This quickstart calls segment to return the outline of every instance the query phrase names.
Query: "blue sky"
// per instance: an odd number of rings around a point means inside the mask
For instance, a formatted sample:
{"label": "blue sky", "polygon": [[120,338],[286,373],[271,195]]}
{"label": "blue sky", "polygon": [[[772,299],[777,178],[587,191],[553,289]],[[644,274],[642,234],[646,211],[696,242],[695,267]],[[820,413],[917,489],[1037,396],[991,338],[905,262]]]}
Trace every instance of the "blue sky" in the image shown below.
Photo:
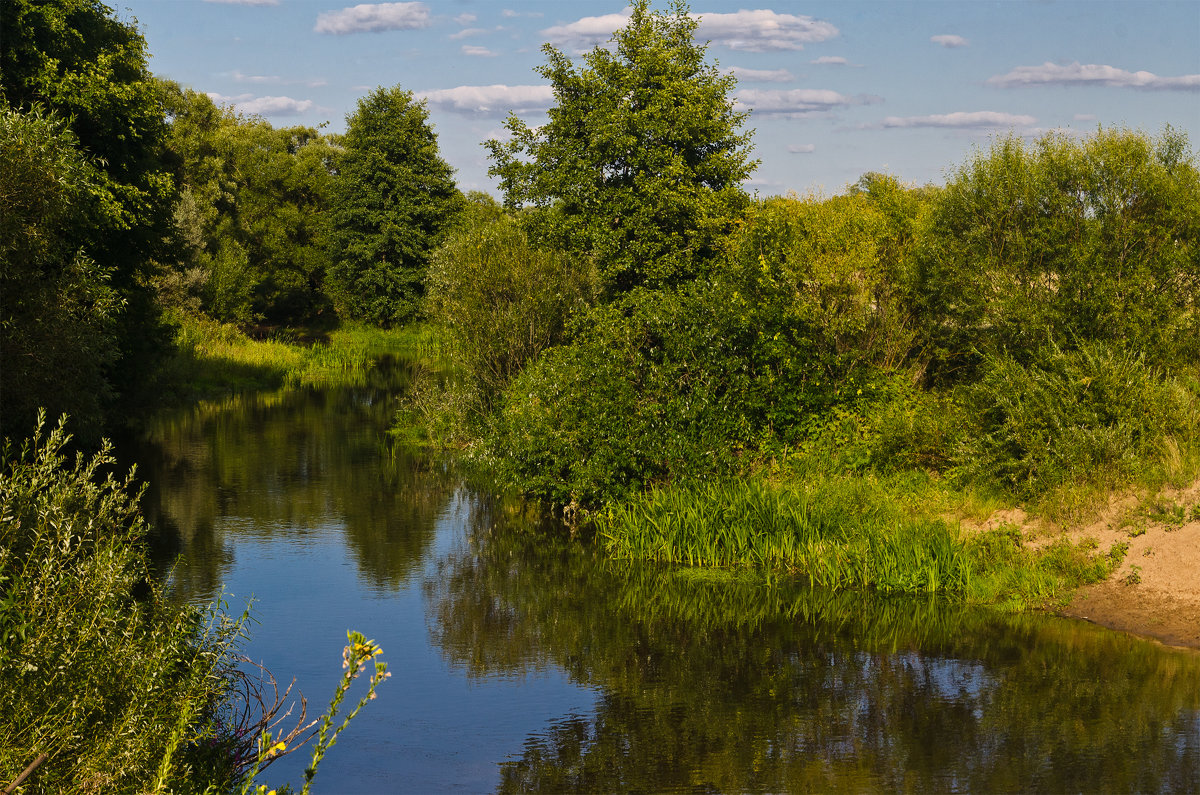
{"label": "blue sky", "polygon": [[[711,59],[738,76],[737,101],[749,110],[759,168],[748,187],[762,194],[840,192],[866,171],[887,171],[910,183],[943,183],[945,172],[997,134],[1039,135],[1053,129],[1084,135],[1100,125],[1129,127],[1156,134],[1167,124],[1190,134],[1193,149],[1200,148],[1200,1],[1121,0],[841,0],[837,2],[772,2],[710,0],[690,4]],[[626,2],[509,0],[494,3],[459,0],[359,4],[342,0],[127,0],[116,5],[122,19],[137,21],[149,44],[152,70],[279,126],[328,124],[327,130],[341,132],[357,100],[374,87],[399,85],[426,99],[444,158],[456,169],[460,188],[494,191],[481,141],[500,134],[503,117],[512,109],[533,125],[542,120],[551,94],[533,68],[545,62],[540,48],[546,41],[573,55],[606,40],[627,14]]]}

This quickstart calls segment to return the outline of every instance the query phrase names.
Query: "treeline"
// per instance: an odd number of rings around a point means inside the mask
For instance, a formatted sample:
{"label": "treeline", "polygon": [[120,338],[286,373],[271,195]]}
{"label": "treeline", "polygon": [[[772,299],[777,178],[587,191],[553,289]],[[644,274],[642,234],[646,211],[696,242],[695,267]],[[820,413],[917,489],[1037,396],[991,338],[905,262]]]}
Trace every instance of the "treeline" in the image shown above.
{"label": "treeline", "polygon": [[262,333],[281,327],[305,326],[328,329],[347,319],[388,326],[409,322],[418,310],[426,261],[462,203],[421,104],[401,88],[380,88],[360,100],[343,136],[304,127],[276,129],[264,120],[215,105],[209,97],[150,74],[143,36],[95,0],[4,3],[0,90],[0,260],[0,321],[4,334],[0,354],[0,434],[17,438],[31,432],[38,407],[72,416],[72,430],[94,442],[105,428],[145,410],[182,318],[205,318]]}
{"label": "treeline", "polygon": [[465,377],[443,397],[461,421],[439,425],[511,486],[561,505],[590,507],[700,480],[771,473],[931,473],[961,487],[980,485],[1020,499],[1037,499],[1072,484],[1114,485],[1148,473],[1196,471],[1200,426],[1200,175],[1185,134],[1170,128],[1157,135],[1106,128],[1082,138],[1052,132],[1031,143],[1010,134],[975,152],[949,174],[945,187],[910,187],[887,175],[869,173],[840,196],[750,198],[741,186],[756,165],[731,96],[732,80],[706,63],[685,8],[659,14],[636,2],[628,26],[577,64],[551,47],[542,73],[556,92],[548,123],[534,131],[512,117],[509,140],[488,142],[505,207],[476,196],[463,224],[434,256],[428,278],[428,315],[449,331]]}

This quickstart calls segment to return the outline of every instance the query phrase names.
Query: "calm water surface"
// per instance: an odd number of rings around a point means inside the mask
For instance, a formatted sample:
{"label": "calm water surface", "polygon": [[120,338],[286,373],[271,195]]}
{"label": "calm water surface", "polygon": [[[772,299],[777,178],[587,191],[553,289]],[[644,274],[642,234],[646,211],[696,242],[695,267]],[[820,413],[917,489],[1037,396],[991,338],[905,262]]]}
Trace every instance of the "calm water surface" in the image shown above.
{"label": "calm water surface", "polygon": [[[365,388],[236,397],[166,417],[147,433],[138,453],[140,473],[149,483],[146,512],[161,530],[163,560],[179,559],[169,574],[179,597],[201,603],[224,598],[235,613],[253,598],[255,624],[244,652],[307,695],[314,715],[323,708],[341,674],[340,656],[347,628],[378,640],[394,674],[326,758],[316,781],[317,792],[1003,791],[1200,792],[1200,654],[1173,650],[1073,621],[1045,616],[1011,617],[921,600],[900,600],[732,582],[713,575],[609,564],[537,527],[530,508],[474,491],[436,462],[388,450],[383,435],[404,377],[397,374]],[[299,781],[307,759],[296,756],[271,767],[270,781]]]}

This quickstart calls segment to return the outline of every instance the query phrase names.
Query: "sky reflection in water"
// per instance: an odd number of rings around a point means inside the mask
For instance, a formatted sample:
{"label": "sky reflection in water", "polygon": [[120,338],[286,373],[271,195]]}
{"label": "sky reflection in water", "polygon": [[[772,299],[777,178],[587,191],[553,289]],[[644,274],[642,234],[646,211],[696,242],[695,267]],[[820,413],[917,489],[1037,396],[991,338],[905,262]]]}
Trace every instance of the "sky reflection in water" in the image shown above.
{"label": "sky reflection in water", "polygon": [[[138,454],[141,475],[150,481],[146,512],[161,528],[164,559],[182,554],[171,576],[180,597],[205,602],[222,594],[235,612],[253,596],[256,621],[245,653],[309,696],[311,713],[320,711],[338,679],[346,629],[356,629],[380,642],[393,675],[323,763],[316,791],[619,791],[978,790],[1189,791],[1200,786],[1200,654],[1174,651],[1076,622],[1044,616],[1007,616],[932,602],[813,592],[801,587],[750,583],[715,575],[612,564],[538,529],[528,507],[473,492],[435,463],[386,451],[382,434],[394,408],[387,383],[359,389],[232,398],[169,417],[149,432]],[[271,769],[271,781],[299,781],[307,759],[292,755]]]}

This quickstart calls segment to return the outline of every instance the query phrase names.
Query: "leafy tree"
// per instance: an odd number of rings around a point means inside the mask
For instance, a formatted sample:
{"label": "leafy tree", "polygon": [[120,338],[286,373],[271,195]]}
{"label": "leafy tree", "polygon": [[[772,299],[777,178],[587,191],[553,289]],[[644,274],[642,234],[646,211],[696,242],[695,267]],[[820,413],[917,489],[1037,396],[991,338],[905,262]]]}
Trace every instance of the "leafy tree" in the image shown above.
{"label": "leafy tree", "polygon": [[[78,148],[95,167],[94,175],[82,186],[87,204],[94,210],[72,244],[107,273],[107,284],[123,307],[106,336],[115,343],[118,354],[103,366],[106,382],[126,397],[147,381],[146,372],[165,345],[165,335],[159,326],[149,282],[160,262],[172,258],[170,229],[175,196],[174,184],[161,161],[165,125],[159,87],[147,69],[146,43],[134,25],[119,21],[109,7],[93,0],[6,0],[0,7],[0,104],[28,114],[38,107],[66,120]],[[47,397],[31,396],[43,403]]]}
{"label": "leafy tree", "polygon": [[677,285],[703,273],[721,246],[722,237],[747,201],[740,184],[758,164],[748,159],[751,134],[740,129],[748,113],[735,111],[729,95],[736,81],[705,61],[706,47],[693,41],[697,24],[680,1],[667,13],[652,12],[646,0],[636,1],[627,26],[614,34],[611,48],[597,47],[585,55],[580,68],[552,45],[543,46],[549,62],[536,70],[552,84],[557,104],[549,110],[549,123],[535,130],[513,115],[505,123],[513,137],[507,142],[487,141],[493,163],[490,174],[499,177],[507,206],[547,208],[554,212],[538,214],[538,235],[560,247],[592,257],[609,298],[638,286],[657,287]]}
{"label": "leafy tree", "polygon": [[454,356],[470,375],[483,405],[487,406],[527,364],[546,349],[563,343],[570,317],[586,307],[592,291],[591,274],[577,262],[559,252],[532,247],[518,222],[505,214],[490,196],[472,191],[463,220],[432,259],[428,275],[426,312],[430,320],[446,328],[454,345]]}
{"label": "leafy tree", "polygon": [[1082,141],[1051,134],[1030,145],[1013,136],[999,141],[961,166],[934,202],[919,237],[914,289],[928,348],[943,371],[972,360],[971,351],[1008,351],[1023,361],[1048,342],[1069,350],[1085,339],[1109,342],[1145,354],[1152,363],[1171,364],[1197,354],[1200,337],[1200,175],[1185,135],[1168,129],[1158,139],[1125,130],[1102,130]]}
{"label": "leafy tree", "polygon": [[96,212],[90,191],[103,178],[78,150],[74,137],[61,121],[36,111],[28,114],[0,108],[0,333],[0,436],[23,436],[33,428],[39,406],[55,414],[70,413],[91,436],[102,426],[104,406],[111,393],[105,370],[117,356],[113,327],[120,311],[120,299],[109,284],[110,271],[93,262],[81,249]]}
{"label": "leafy tree", "polygon": [[416,315],[424,288],[425,272],[432,252],[442,240],[464,202],[453,181],[453,170],[440,156],[424,103],[414,101],[412,94],[397,87],[377,89],[358,101],[356,111],[347,117],[347,129],[334,183],[331,215],[329,287],[340,315],[386,325],[405,323]]}
{"label": "leafy tree", "polygon": [[169,146],[183,195],[175,216],[177,230],[185,239],[185,255],[159,283],[170,304],[196,307],[223,321],[287,323],[310,321],[329,305],[322,289],[328,254],[326,238],[335,139],[305,127],[277,129],[261,118],[239,116],[231,110],[218,108],[207,96],[164,81],[170,122]]}

